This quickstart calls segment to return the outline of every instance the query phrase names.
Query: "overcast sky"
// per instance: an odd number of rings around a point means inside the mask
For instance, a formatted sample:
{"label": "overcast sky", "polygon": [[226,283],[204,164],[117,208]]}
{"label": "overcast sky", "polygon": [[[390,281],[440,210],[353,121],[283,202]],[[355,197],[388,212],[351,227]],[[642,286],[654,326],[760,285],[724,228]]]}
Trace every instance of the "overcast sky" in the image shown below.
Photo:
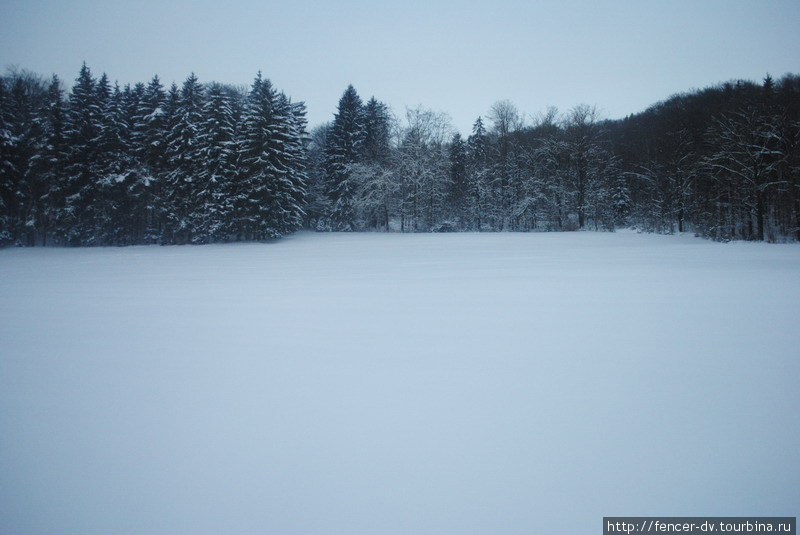
{"label": "overcast sky", "polygon": [[418,104],[450,114],[456,127],[466,133],[477,116],[485,114],[494,101],[508,98],[525,114],[536,114],[552,104],[563,111],[579,103],[595,104],[606,118],[620,118],[678,92],[736,78],[760,80],[768,71],[776,78],[787,72],[800,72],[800,0],[766,1],[515,1],[413,0],[383,3],[372,0],[329,2],[287,1],[216,1],[0,0],[0,66],[19,66],[43,74],[56,73],[70,86],[84,59],[96,75],[104,71],[122,84],[148,80],[157,73],[165,83],[180,82],[193,70],[201,80],[248,84],[259,69],[295,100],[306,100],[311,126],[331,119],[341,93],[350,82],[365,99],[372,95],[390,104],[397,115]]}

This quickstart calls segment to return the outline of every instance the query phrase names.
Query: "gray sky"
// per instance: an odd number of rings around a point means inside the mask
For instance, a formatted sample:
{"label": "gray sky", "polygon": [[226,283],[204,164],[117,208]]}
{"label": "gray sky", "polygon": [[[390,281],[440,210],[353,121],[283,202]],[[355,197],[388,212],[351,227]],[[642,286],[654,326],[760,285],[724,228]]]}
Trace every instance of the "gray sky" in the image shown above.
{"label": "gray sky", "polygon": [[351,82],[365,99],[373,95],[391,105],[396,114],[419,104],[450,114],[456,127],[466,133],[477,116],[485,114],[494,101],[509,98],[524,114],[538,113],[553,104],[563,111],[581,102],[596,105],[607,118],[620,118],[676,93],[735,78],[760,79],[768,72],[776,78],[787,72],[800,72],[800,1],[546,1],[477,1],[435,0],[382,3],[373,0],[329,2],[289,1],[216,1],[0,0],[0,66],[16,65],[45,75],[56,73],[70,86],[84,59],[96,75],[104,71],[121,83],[147,81],[157,73],[166,84],[181,81],[193,70],[201,80],[249,84],[258,69],[295,100],[306,100],[311,126],[330,119],[344,87]]}

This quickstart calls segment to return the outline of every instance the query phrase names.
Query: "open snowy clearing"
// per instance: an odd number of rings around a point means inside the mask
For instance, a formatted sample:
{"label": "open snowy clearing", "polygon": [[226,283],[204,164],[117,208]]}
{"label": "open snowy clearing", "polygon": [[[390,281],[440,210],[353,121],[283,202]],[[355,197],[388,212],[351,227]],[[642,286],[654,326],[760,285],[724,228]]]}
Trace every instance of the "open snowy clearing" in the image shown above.
{"label": "open snowy clearing", "polygon": [[800,327],[800,247],[745,243],[721,244],[685,237],[620,233],[399,235],[302,233],[271,244],[83,249],[19,249],[0,252],[0,534],[124,534],[492,534],[599,533],[603,515],[729,515],[796,516],[800,510]]}

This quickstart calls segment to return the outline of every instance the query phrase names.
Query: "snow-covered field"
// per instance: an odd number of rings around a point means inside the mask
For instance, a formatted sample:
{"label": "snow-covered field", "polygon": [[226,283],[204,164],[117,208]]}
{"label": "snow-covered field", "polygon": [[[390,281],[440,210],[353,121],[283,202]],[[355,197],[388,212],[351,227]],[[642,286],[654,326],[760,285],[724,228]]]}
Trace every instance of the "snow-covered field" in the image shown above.
{"label": "snow-covered field", "polygon": [[216,534],[337,535],[599,533],[603,515],[798,515],[800,511],[800,247],[744,243],[721,244],[686,237],[623,233],[399,235],[301,233],[272,244],[84,249],[0,250],[0,535]]}

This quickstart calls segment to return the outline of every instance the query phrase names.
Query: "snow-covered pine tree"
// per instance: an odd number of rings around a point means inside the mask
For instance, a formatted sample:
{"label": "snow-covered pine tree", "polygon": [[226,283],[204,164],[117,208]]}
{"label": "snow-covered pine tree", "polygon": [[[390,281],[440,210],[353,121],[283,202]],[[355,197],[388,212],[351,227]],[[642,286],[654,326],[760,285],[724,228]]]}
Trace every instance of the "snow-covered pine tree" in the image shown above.
{"label": "snow-covered pine tree", "polygon": [[96,168],[95,163],[97,155],[96,142],[99,130],[100,109],[97,96],[96,83],[88,67],[84,62],[70,94],[66,137],[69,149],[69,162],[66,168],[67,176],[64,199],[64,207],[59,213],[58,229],[61,242],[74,246],[94,244],[94,214],[97,191],[97,177],[94,173]]}
{"label": "snow-covered pine tree", "polygon": [[38,130],[37,113],[44,100],[44,89],[38,76],[24,71],[16,71],[8,78],[10,90],[6,89],[1,106],[5,109],[0,112],[4,117],[0,126],[3,148],[0,157],[0,234],[0,244],[34,245],[35,229],[38,191],[41,185],[38,177],[29,173],[29,161],[35,153],[41,136]]}
{"label": "snow-covered pine tree", "polygon": [[488,223],[490,211],[490,188],[488,182],[488,141],[485,128],[481,117],[479,116],[473,126],[472,133],[467,141],[468,159],[468,211],[472,222],[471,226],[474,230],[481,231]]}
{"label": "snow-covered pine tree", "polygon": [[38,186],[33,194],[35,210],[36,242],[46,246],[51,229],[51,222],[57,220],[57,211],[62,204],[63,198],[62,193],[65,177],[64,169],[67,162],[68,150],[65,137],[66,119],[66,110],[60,80],[54,74],[47,89],[44,103],[37,112],[35,120],[37,124],[38,137],[36,149],[29,162],[28,175],[37,177]]}
{"label": "snow-covered pine tree", "polygon": [[131,117],[132,139],[136,149],[135,154],[140,162],[150,173],[157,174],[163,169],[166,149],[165,101],[166,97],[163,87],[158,76],[156,74],[142,92],[141,98],[137,100],[135,114]]}
{"label": "snow-covered pine tree", "polygon": [[270,223],[279,235],[284,235],[295,231],[301,227],[305,213],[307,179],[305,145],[307,136],[306,132],[305,103],[294,103],[283,93],[279,93],[276,98],[275,117],[276,125],[271,154],[278,172],[275,177],[272,198],[272,204],[269,211]]}
{"label": "snow-covered pine tree", "polygon": [[151,130],[147,138],[152,143],[160,139],[160,153],[161,163],[154,169],[146,169],[142,179],[147,191],[146,198],[146,213],[144,225],[144,243],[169,243],[168,228],[169,214],[173,213],[172,202],[168,195],[169,191],[167,180],[169,174],[173,171],[172,164],[168,156],[168,145],[169,137],[177,125],[178,119],[178,109],[180,101],[180,91],[174,81],[167,92],[163,102],[163,130],[160,136],[157,130]]}
{"label": "snow-covered pine tree", "polygon": [[[139,243],[140,231],[138,224],[141,201],[141,191],[137,191],[135,186],[139,180],[139,169],[130,150],[129,137],[129,125],[126,119],[127,112],[122,91],[116,84],[113,93],[107,98],[100,96],[101,116],[100,127],[96,144],[98,152],[96,173],[99,178],[99,186],[97,216],[97,229],[98,243],[120,245]],[[103,87],[103,77],[97,87]]]}
{"label": "snow-covered pine tree", "polygon": [[[624,174],[617,169],[617,176],[613,180],[610,188],[612,220],[615,227],[623,227],[627,225],[632,201],[631,202],[630,189]],[[682,226],[679,231],[683,231]]]}
{"label": "snow-covered pine tree", "polygon": [[461,220],[459,226],[461,230],[466,226],[463,218],[465,214],[466,204],[468,196],[468,178],[467,173],[468,155],[467,146],[460,133],[455,133],[451,140],[449,148],[450,180],[450,190],[448,202],[451,211],[450,218]]}
{"label": "snow-covered pine tree", "polygon": [[14,174],[16,170],[12,157],[15,141],[12,131],[13,131],[10,95],[4,79],[0,76],[0,247],[12,243],[10,201],[14,191]]}
{"label": "snow-covered pine tree", "polygon": [[331,230],[346,231],[356,230],[354,199],[357,186],[352,178],[352,166],[360,161],[363,157],[365,134],[363,102],[351,84],[340,99],[331,130],[327,138],[326,157],[326,170],[328,185],[328,194],[332,203]]}
{"label": "snow-covered pine tree", "polygon": [[305,223],[306,227],[320,231],[330,230],[330,222],[328,215],[331,210],[330,200],[327,194],[327,184],[325,166],[325,149],[327,145],[327,137],[331,129],[331,122],[316,126],[310,133],[306,149],[308,166],[307,171],[308,178],[307,187],[306,219]]}
{"label": "snow-covered pine tree", "polygon": [[138,112],[141,108],[141,103],[144,99],[145,91],[143,90],[135,113],[131,117],[127,99],[124,93],[120,94],[117,87],[115,91],[116,106],[121,139],[123,144],[121,152],[123,180],[119,183],[125,189],[124,198],[120,209],[126,221],[122,225],[124,229],[123,239],[126,243],[133,244],[152,243],[156,242],[149,235],[148,226],[152,218],[151,209],[153,195],[153,184],[157,183],[147,167],[141,161],[141,153],[134,139],[135,125],[139,118]]}
{"label": "snow-covered pine tree", "polygon": [[141,108],[145,90],[144,85],[140,83],[136,83],[133,88],[127,83],[122,90],[122,104],[124,120],[128,127],[128,138],[126,141],[126,148],[128,153],[138,161],[142,159],[145,143],[141,131],[140,131],[142,120]]}
{"label": "snow-covered pine tree", "polygon": [[166,239],[167,243],[188,243],[192,241],[194,233],[200,229],[193,229],[191,216],[196,210],[195,201],[198,190],[197,182],[201,164],[200,137],[203,120],[202,111],[204,100],[204,89],[193,72],[185,81],[181,89],[176,111],[175,124],[168,132],[167,158],[169,171],[166,175],[164,198],[168,199],[169,210],[165,215]]}
{"label": "snow-covered pine tree", "polygon": [[388,106],[382,102],[378,101],[375,97],[371,97],[364,108],[364,158],[370,163],[375,163],[386,166],[391,156],[390,131],[391,119]]}
{"label": "snow-covered pine tree", "polygon": [[233,231],[233,206],[231,200],[234,195],[234,180],[236,173],[236,125],[230,92],[223,86],[215,83],[208,86],[207,97],[202,111],[203,119],[199,141],[199,152],[201,163],[197,179],[197,201],[191,217],[195,243],[201,243],[227,240]]}
{"label": "snow-covered pine tree", "polygon": [[104,72],[95,85],[96,101],[98,110],[96,138],[92,141],[95,152],[90,173],[96,180],[92,214],[94,218],[88,231],[91,235],[90,243],[101,245],[113,245],[115,232],[114,226],[117,215],[116,183],[120,175],[119,170],[122,147],[121,131],[117,126],[117,108],[112,101],[112,90],[107,76]]}
{"label": "snow-covered pine tree", "polygon": [[232,201],[235,217],[236,238],[245,240],[262,239],[260,221],[267,218],[264,213],[269,202],[269,185],[271,173],[268,167],[268,161],[264,154],[264,148],[272,134],[271,121],[273,103],[268,91],[264,87],[265,83],[259,70],[248,93],[239,128],[240,135],[237,146],[238,158],[238,169]]}
{"label": "snow-covered pine tree", "polygon": [[297,229],[302,222],[305,190],[304,168],[299,165],[302,161],[302,141],[297,140],[304,129],[304,119],[300,109],[294,109],[286,97],[278,94],[268,79],[262,79],[260,71],[253,83],[243,115],[239,148],[239,171],[236,200],[241,238],[260,240],[277,237]]}
{"label": "snow-covered pine tree", "polygon": [[[23,176],[24,170],[21,166],[22,138],[25,127],[20,113],[18,99],[19,90],[13,91],[11,87],[7,88],[4,80],[0,79],[0,137],[0,246],[13,244],[17,243],[22,227],[24,199],[23,194]],[[15,87],[19,81],[12,78],[10,86]]]}
{"label": "snow-covered pine tree", "polygon": [[43,210],[42,201],[47,187],[39,174],[33,173],[30,163],[39,150],[43,134],[39,117],[40,110],[45,106],[46,96],[45,85],[38,75],[22,72],[17,78],[14,84],[12,93],[19,104],[19,118],[23,128],[18,138],[18,153],[19,157],[18,168],[21,172],[22,177],[21,188],[21,198],[23,202],[20,222],[22,226],[16,243],[31,246],[36,245],[37,235],[37,223]]}

